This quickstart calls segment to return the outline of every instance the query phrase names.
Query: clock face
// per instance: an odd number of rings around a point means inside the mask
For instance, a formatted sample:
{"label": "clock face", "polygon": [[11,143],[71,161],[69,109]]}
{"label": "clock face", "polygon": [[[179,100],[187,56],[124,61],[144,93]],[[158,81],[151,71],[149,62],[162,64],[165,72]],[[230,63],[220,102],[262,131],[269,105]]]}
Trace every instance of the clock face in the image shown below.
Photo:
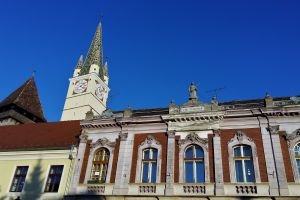
{"label": "clock face", "polygon": [[85,92],[87,88],[88,82],[87,80],[83,79],[84,80],[80,80],[76,82],[74,90],[74,93],[78,94],[81,93]]}
{"label": "clock face", "polygon": [[95,92],[95,93],[98,98],[100,98],[100,99],[102,102],[104,98],[107,91],[106,91],[105,87],[104,87],[100,85],[99,84]]}

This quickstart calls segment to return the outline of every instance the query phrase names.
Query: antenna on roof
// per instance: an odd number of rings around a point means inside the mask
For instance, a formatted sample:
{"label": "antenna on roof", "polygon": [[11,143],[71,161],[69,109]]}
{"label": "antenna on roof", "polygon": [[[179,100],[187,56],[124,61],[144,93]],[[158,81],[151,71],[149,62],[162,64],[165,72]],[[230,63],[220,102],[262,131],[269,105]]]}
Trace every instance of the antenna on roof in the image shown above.
{"label": "antenna on roof", "polygon": [[217,88],[210,90],[206,91],[206,93],[212,93],[213,94],[213,98],[219,99],[218,98],[218,94],[222,91],[226,89],[226,87],[219,87],[221,88]]}

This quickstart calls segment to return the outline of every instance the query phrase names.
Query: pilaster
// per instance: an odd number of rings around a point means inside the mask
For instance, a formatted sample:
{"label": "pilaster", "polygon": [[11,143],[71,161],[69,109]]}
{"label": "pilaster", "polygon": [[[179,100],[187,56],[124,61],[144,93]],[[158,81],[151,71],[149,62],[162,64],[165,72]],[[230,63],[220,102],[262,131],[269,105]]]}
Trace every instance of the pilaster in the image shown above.
{"label": "pilaster", "polygon": [[71,194],[76,193],[76,189],[79,183],[80,175],[82,167],[82,165],[83,161],[88,138],[87,135],[82,134],[81,136],[80,134],[80,141],[76,158],[75,163],[74,170],[74,174],[71,183],[71,187],[70,192]]}
{"label": "pilaster", "polygon": [[166,195],[173,195],[174,193],[174,174],[175,156],[175,131],[168,131],[168,140],[167,157],[167,167],[166,184]]}
{"label": "pilaster", "polygon": [[116,181],[114,186],[113,195],[126,195],[128,192],[129,185],[128,185],[130,181],[130,174],[132,158],[133,145],[134,139],[133,134],[129,134],[127,130],[122,129],[121,133],[120,134],[120,143],[119,156],[117,166],[116,177]]}
{"label": "pilaster", "polygon": [[289,193],[285,170],[283,156],[280,142],[279,133],[279,126],[270,126],[266,129],[271,133],[272,142],[274,151],[274,156],[276,165],[278,180],[280,195],[283,196],[288,195]]}
{"label": "pilaster", "polygon": [[277,175],[274,159],[273,152],[273,148],[271,139],[270,134],[267,130],[267,127],[262,126],[261,129],[263,144],[265,158],[267,171],[268,179],[270,190],[270,195],[274,196],[278,196],[279,194],[278,190]]}
{"label": "pilaster", "polygon": [[224,187],[223,172],[221,148],[221,142],[220,133],[217,129],[216,131],[214,131],[213,143],[214,149],[214,155],[215,173],[215,192],[216,196],[220,196],[224,195]]}

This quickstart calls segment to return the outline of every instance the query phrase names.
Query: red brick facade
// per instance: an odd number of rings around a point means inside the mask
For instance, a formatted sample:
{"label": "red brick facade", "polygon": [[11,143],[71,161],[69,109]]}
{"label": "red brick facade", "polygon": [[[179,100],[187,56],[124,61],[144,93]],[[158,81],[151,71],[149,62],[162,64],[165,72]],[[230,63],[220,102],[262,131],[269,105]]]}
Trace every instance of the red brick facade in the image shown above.
{"label": "red brick facade", "polygon": [[114,154],[112,167],[110,181],[110,183],[115,183],[116,172],[117,168],[118,159],[119,155],[120,139],[116,139],[116,143],[114,151]]}
{"label": "red brick facade", "polygon": [[290,158],[289,150],[288,149],[288,145],[284,135],[286,134],[283,132],[281,132],[280,135],[280,140],[281,148],[283,156],[284,163],[285,169],[286,174],[287,182],[294,182],[294,178],[292,166]]}
{"label": "red brick facade", "polygon": [[90,145],[92,141],[90,140],[87,141],[87,142],[85,151],[82,165],[80,176],[79,183],[84,183],[86,171],[87,169],[88,160],[90,152]]}

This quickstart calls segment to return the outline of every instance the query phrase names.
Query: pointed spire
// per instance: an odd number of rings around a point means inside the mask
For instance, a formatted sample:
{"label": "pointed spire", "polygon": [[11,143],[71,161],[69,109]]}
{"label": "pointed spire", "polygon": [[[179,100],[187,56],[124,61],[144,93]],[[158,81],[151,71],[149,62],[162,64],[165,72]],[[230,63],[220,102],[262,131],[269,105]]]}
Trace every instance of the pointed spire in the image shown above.
{"label": "pointed spire", "polygon": [[35,82],[33,75],[30,79],[29,79],[21,86],[13,92],[6,98],[1,102],[0,103],[0,108],[5,108],[3,107],[14,105],[22,109],[38,118],[42,121],[46,121],[45,117],[44,116],[43,111],[39,97],[37,88]]}
{"label": "pointed spire", "polygon": [[83,66],[83,55],[80,55],[79,59],[78,60],[77,64],[75,68],[77,69],[81,69]]}
{"label": "pointed spire", "polygon": [[97,27],[91,45],[90,45],[88,53],[84,62],[84,66],[82,71],[81,74],[87,74],[91,65],[94,64],[99,65],[97,66],[102,67],[103,63],[103,57],[102,38],[102,27],[101,22],[100,22]]}

